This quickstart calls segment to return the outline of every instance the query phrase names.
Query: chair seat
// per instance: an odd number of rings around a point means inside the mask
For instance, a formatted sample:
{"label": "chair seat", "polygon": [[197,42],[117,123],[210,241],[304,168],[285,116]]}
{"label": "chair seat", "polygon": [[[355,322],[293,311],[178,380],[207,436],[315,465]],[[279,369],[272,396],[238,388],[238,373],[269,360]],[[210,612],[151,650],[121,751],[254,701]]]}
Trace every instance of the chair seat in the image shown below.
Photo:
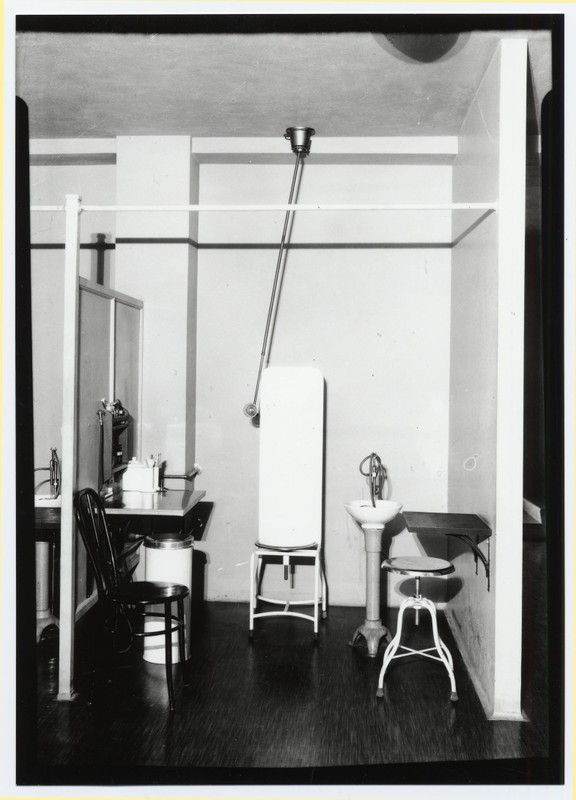
{"label": "chair seat", "polygon": [[170,602],[187,597],[189,593],[189,589],[185,585],[156,581],[152,582],[148,581],[140,581],[118,586],[110,593],[110,598],[118,602],[133,604],[150,604]]}
{"label": "chair seat", "polygon": [[[322,618],[326,619],[326,583],[319,544],[315,542],[305,545],[281,546],[257,541],[250,560],[250,620],[249,637],[252,641],[255,619],[263,617],[298,617],[313,622],[315,641],[318,637],[319,605],[322,609]],[[314,569],[314,595],[299,599],[291,599],[289,593],[280,597],[266,596],[259,591],[265,565],[273,559],[279,559],[283,562],[285,580],[291,577],[290,590],[293,586],[295,561],[313,561]],[[257,611],[258,601],[282,608],[271,611]],[[293,606],[309,606],[313,606],[313,612],[309,614],[291,610]]]}
{"label": "chair seat", "polygon": [[401,556],[383,560],[381,567],[391,572],[407,575],[422,577],[435,576],[448,574],[454,572],[454,565],[450,562],[444,559],[425,556]]}
{"label": "chair seat", "polygon": [[260,549],[264,549],[273,551],[286,552],[290,552],[302,550],[309,550],[318,548],[318,544],[314,542],[310,544],[303,545],[285,546],[275,545],[264,543],[258,541],[255,542],[255,546]]}

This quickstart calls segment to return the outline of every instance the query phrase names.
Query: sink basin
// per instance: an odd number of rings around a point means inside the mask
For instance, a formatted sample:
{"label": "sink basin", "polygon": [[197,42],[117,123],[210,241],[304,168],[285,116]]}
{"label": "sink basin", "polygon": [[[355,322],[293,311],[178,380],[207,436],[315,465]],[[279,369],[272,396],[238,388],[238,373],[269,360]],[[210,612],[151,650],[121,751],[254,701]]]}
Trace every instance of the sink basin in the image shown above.
{"label": "sink basin", "polygon": [[374,525],[384,525],[394,519],[398,513],[402,510],[402,505],[394,501],[388,500],[376,500],[375,508],[370,501],[362,500],[360,501],[354,501],[345,504],[345,508],[352,517],[358,524],[367,526]]}
{"label": "sink basin", "polygon": [[50,494],[38,494],[34,496],[34,501],[35,507],[46,507],[44,508],[53,507],[61,508],[61,497],[56,498],[52,498]]}

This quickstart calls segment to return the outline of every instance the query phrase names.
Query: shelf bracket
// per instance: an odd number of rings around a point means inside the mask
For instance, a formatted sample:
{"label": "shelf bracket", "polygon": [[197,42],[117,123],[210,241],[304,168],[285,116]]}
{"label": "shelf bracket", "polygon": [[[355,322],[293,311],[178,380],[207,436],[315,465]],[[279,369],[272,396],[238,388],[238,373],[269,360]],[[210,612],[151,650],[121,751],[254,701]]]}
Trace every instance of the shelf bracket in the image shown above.
{"label": "shelf bracket", "polygon": [[[473,550],[476,569],[476,574],[478,574],[478,559],[480,559],[484,565],[487,581],[487,588],[490,592],[490,540],[489,536],[485,536],[477,535],[477,540],[475,543],[469,534],[459,533],[451,533],[451,536],[459,539],[467,544]],[[487,556],[482,552],[478,546],[480,542],[487,540],[488,548],[488,554]]]}

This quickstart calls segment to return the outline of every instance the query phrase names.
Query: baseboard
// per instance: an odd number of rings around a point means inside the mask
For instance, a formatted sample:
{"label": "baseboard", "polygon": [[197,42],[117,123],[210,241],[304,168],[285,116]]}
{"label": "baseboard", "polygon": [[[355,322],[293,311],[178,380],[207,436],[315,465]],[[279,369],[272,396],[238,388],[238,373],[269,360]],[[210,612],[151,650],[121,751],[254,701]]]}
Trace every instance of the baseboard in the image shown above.
{"label": "baseboard", "polygon": [[529,721],[524,712],[496,712],[494,709],[494,703],[488,697],[478,674],[475,670],[475,659],[471,656],[461,635],[460,627],[450,606],[446,606],[445,617],[449,625],[450,629],[465,663],[468,672],[471,679],[488,721],[509,721],[524,722]]}
{"label": "baseboard", "polygon": [[526,715],[522,712],[511,712],[509,713],[497,713],[493,714],[489,717],[489,721],[507,721],[524,722],[528,722],[529,720]]}
{"label": "baseboard", "polygon": [[461,634],[460,628],[452,609],[448,605],[445,611],[445,616],[457,645],[484,711],[487,719],[491,719],[494,711],[493,704],[488,697],[485,691],[479,676],[475,669],[475,661],[472,657]]}

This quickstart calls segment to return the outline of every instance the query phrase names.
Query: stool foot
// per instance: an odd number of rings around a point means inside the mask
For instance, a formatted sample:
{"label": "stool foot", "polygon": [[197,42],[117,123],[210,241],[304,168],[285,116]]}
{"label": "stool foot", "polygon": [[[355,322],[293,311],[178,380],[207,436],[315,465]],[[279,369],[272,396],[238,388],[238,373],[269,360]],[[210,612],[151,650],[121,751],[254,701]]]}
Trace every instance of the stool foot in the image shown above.
{"label": "stool foot", "polygon": [[327,611],[322,611],[321,616],[321,617],[323,620],[327,619],[328,616]]}
{"label": "stool foot", "polygon": [[381,698],[384,696],[384,692],[383,688],[378,688],[376,694],[377,698]]}
{"label": "stool foot", "polygon": [[458,696],[456,692],[452,692],[450,696],[450,701],[453,702],[457,702],[458,700]]}

